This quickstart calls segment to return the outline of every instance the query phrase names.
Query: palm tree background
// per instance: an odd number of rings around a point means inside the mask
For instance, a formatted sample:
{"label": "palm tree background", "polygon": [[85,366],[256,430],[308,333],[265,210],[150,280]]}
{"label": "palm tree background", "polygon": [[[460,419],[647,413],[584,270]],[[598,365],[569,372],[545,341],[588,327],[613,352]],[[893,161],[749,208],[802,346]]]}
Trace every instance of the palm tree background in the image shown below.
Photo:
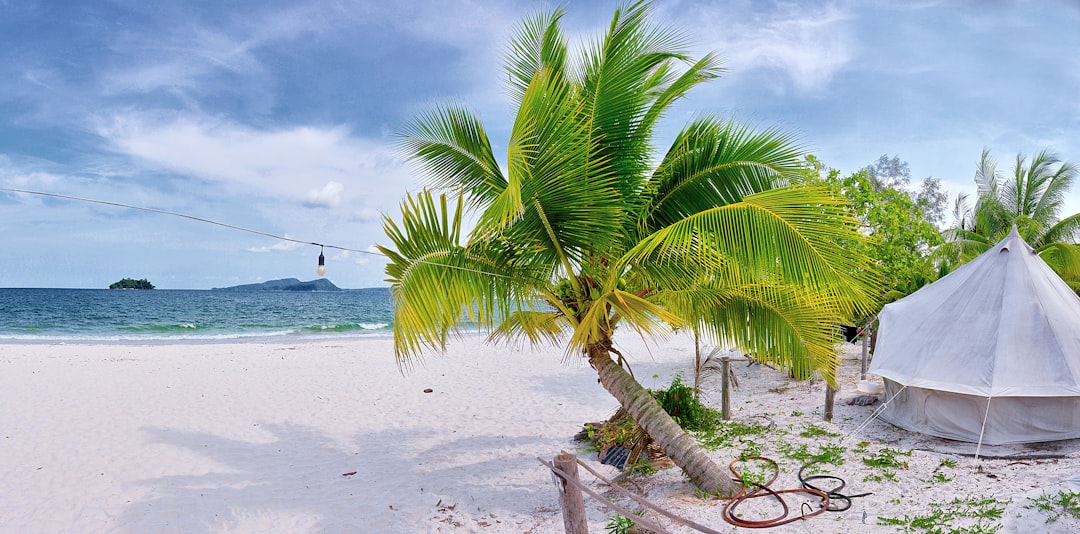
{"label": "palm tree background", "polygon": [[[521,22],[505,54],[510,93],[517,110],[502,169],[480,120],[460,103],[441,104],[418,116],[403,132],[402,147],[420,168],[427,189],[403,201],[400,223],[388,217],[384,226],[392,245],[379,248],[391,260],[386,269],[395,305],[394,336],[398,362],[406,367],[426,349],[442,349],[464,319],[480,326],[495,340],[524,339],[533,343],[566,343],[568,357],[583,355],[597,372],[601,383],[704,492],[732,494],[738,488],[727,473],[708,457],[625,369],[613,336],[621,325],[643,335],[666,335],[674,328],[690,327],[717,342],[730,344],[805,377],[817,371],[832,382],[836,373],[835,326],[870,307],[875,288],[871,262],[844,245],[864,240],[845,200],[822,188],[800,184],[802,153],[790,135],[775,129],[756,130],[733,121],[704,116],[685,126],[661,155],[653,147],[656,126],[670,106],[697,85],[723,72],[715,54],[692,60],[682,34],[648,21],[649,4],[639,2],[617,9],[607,30],[572,58],[559,24],[562,11],[542,13]],[[477,222],[466,232],[466,217]]]}
{"label": "palm tree background", "polygon": [[1077,175],[1077,165],[1070,161],[1062,161],[1058,155],[1049,149],[1044,149],[1030,159],[1021,154],[1017,155],[1010,174],[999,172],[997,162],[987,149],[983,151],[976,171],[977,201],[972,209],[964,196],[958,197],[954,213],[956,221],[953,227],[942,233],[946,241],[939,254],[952,266],[964,263],[977,256],[1002,239],[1015,226],[1021,236],[1075,291],[1080,291],[1080,215],[1076,214],[1060,219],[1060,212],[1065,197]]}

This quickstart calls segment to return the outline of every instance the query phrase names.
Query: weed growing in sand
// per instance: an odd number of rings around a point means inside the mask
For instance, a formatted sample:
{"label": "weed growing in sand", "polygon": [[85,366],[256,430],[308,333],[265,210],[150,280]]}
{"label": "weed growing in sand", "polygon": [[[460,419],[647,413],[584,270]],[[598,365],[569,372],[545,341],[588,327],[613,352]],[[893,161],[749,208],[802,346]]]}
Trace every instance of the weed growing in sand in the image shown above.
{"label": "weed growing in sand", "polygon": [[797,447],[781,439],[778,448],[782,455],[804,465],[810,463],[822,463],[838,466],[843,464],[845,460],[844,455],[847,451],[847,448],[834,444],[829,444],[819,445],[817,453],[811,453],[808,444],[803,444]]}
{"label": "weed growing in sand", "polygon": [[744,460],[748,458],[762,456],[764,453],[764,444],[756,442],[746,442],[744,449],[739,453],[739,458]]}
{"label": "weed growing in sand", "polygon": [[1052,496],[1045,493],[1036,498],[1028,498],[1037,509],[1050,514],[1045,523],[1053,522],[1063,516],[1068,515],[1080,519],[1080,493],[1072,491],[1067,492],[1062,490]]}
{"label": "weed growing in sand", "polygon": [[864,464],[871,467],[876,467],[881,469],[881,474],[869,474],[862,480],[865,482],[881,482],[885,480],[897,482],[896,473],[894,469],[908,469],[908,462],[897,457],[901,456],[912,456],[912,450],[905,451],[884,447],[876,453],[862,458]]}
{"label": "weed growing in sand", "polygon": [[658,472],[654,465],[646,459],[639,459],[639,461],[634,464],[627,467],[627,473],[632,477],[643,477],[641,478],[652,476]]}
{"label": "weed growing in sand", "polygon": [[700,445],[707,450],[715,450],[731,448],[738,444],[744,444],[755,443],[769,434],[773,430],[772,426],[756,422],[723,421],[719,419],[714,426],[699,431],[694,434]]}
{"label": "weed growing in sand", "polygon": [[922,482],[929,483],[942,483],[952,481],[956,476],[948,476],[941,472],[941,469],[945,467],[952,468],[956,466],[956,461],[949,459],[943,459],[935,469],[931,477],[927,479],[921,479]]}
{"label": "weed growing in sand", "polygon": [[[634,521],[628,517],[621,515],[615,515],[610,518],[605,527],[606,532],[609,534],[625,534],[631,530],[635,525]],[[643,517],[645,511],[639,511],[634,513],[639,517]]]}
{"label": "weed growing in sand", "polygon": [[[1000,531],[1002,525],[997,522],[1004,516],[1005,506],[1011,501],[1007,500],[1002,501],[989,497],[970,497],[965,499],[957,498],[943,504],[930,503],[930,510],[927,514],[911,516],[905,514],[902,518],[878,517],[878,525],[895,526],[902,532],[916,532],[962,534],[990,534]],[[961,525],[953,525],[954,522],[965,524]]]}
{"label": "weed growing in sand", "polygon": [[816,424],[809,423],[805,425],[804,430],[799,433],[800,436],[808,438],[824,437],[833,438],[840,437],[839,433],[829,431]]}
{"label": "weed growing in sand", "polygon": [[715,427],[722,417],[718,411],[701,403],[697,396],[694,388],[683,383],[682,375],[676,375],[667,389],[652,392],[657,401],[672,418],[683,428],[690,431],[700,431]]}
{"label": "weed growing in sand", "polygon": [[758,460],[746,459],[741,467],[739,471],[739,477],[743,485],[749,488],[759,487],[764,486],[769,479],[773,475],[774,469],[771,464]]}
{"label": "weed growing in sand", "polygon": [[951,481],[956,477],[954,476],[948,476],[943,473],[939,472],[934,472],[929,478],[925,479],[919,479],[925,483],[943,483]]}
{"label": "weed growing in sand", "polygon": [[908,461],[899,459],[898,456],[904,456],[909,457],[913,455],[911,450],[905,451],[884,447],[876,453],[862,459],[863,463],[868,466],[883,468],[891,468],[908,469]]}

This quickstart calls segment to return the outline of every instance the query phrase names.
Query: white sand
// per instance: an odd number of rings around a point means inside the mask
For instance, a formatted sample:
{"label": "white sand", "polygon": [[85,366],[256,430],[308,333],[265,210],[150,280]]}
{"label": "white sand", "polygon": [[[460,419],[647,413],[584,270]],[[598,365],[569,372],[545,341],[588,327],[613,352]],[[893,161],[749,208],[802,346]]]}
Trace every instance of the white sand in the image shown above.
{"label": "white sand", "polygon": [[[482,344],[476,337],[455,341],[448,355],[431,355],[404,376],[395,365],[389,339],[355,340],[294,344],[116,345],[0,345],[0,532],[533,532],[562,532],[562,521],[551,475],[535,458],[551,459],[562,449],[575,450],[603,473],[616,474],[571,440],[583,422],[604,420],[617,404],[597,383],[595,373],[578,359],[564,365],[561,348],[538,351]],[[844,513],[827,513],[771,532],[896,532],[898,527],[877,525],[877,518],[927,513],[931,502],[945,502],[957,496],[991,496],[1012,501],[1002,521],[1007,532],[1067,532],[1080,530],[1080,520],[1065,518],[1046,524],[1046,515],[1031,508],[1027,497],[1077,488],[1061,481],[1080,472],[1080,443],[1069,441],[1033,447],[983,448],[983,455],[1055,455],[1053,459],[972,460],[973,446],[918,436],[876,420],[852,435],[874,408],[844,405],[854,394],[859,362],[848,359],[833,424],[821,423],[822,385],[795,384],[773,369],[736,363],[740,386],[732,401],[736,420],[775,422],[777,433],[763,440],[767,454],[781,461],[783,471],[776,487],[796,487],[797,464],[776,452],[781,445],[836,443],[847,448],[845,464],[832,470],[848,480],[850,494],[873,491]],[[739,531],[721,520],[722,502],[700,500],[677,468],[627,484],[664,508],[723,532]],[[622,346],[645,387],[662,387],[693,362],[693,342],[679,337],[648,350],[632,336]],[[896,481],[863,481],[881,469],[866,467],[860,459],[885,447],[912,451],[908,469],[897,471]],[[611,512],[589,501],[590,532],[602,533]],[[842,437],[804,438],[798,435],[811,422]],[[956,459],[956,467],[938,469],[953,480],[935,483],[931,478],[943,459]],[[730,449],[710,453],[725,466],[740,450]],[[709,402],[719,406],[719,380],[708,385]],[[582,476],[595,490],[615,495],[586,473]],[[660,522],[673,532],[692,532],[666,519]],[[853,450],[865,440],[866,453]]]}

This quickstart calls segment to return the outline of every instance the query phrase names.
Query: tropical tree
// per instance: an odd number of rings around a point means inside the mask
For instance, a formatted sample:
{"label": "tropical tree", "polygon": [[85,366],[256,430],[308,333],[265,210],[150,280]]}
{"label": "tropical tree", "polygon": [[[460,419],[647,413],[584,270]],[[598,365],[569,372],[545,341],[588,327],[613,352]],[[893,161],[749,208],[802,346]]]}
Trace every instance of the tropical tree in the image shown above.
{"label": "tropical tree", "polygon": [[[624,367],[613,334],[623,325],[644,335],[669,333],[673,327],[697,325],[700,331],[804,374],[816,369],[833,382],[835,366],[834,325],[871,300],[869,261],[844,249],[836,238],[859,239],[858,226],[844,201],[826,189],[789,183],[799,177],[801,154],[789,135],[773,129],[757,130],[707,116],[687,124],[661,156],[652,151],[653,135],[664,112],[696,85],[721,73],[715,54],[692,60],[680,33],[648,22],[649,5],[639,2],[616,10],[610,26],[571,62],[558,11],[528,17],[513,35],[506,57],[510,94],[518,110],[507,145],[505,171],[499,164],[480,120],[461,104],[442,104],[419,116],[403,131],[402,146],[421,168],[428,189],[405,198],[399,223],[387,217],[384,228],[392,245],[379,248],[390,259],[386,269],[394,301],[394,342],[399,364],[407,367],[425,349],[444,349],[449,336],[464,319],[487,329],[493,340],[524,339],[534,343],[566,343],[567,355],[583,355],[597,372],[601,383],[702,491],[731,494],[739,486],[674,421]],[[471,231],[464,230],[466,217],[476,222]]]}
{"label": "tropical tree", "polygon": [[958,198],[954,213],[956,220],[953,227],[944,232],[946,243],[941,250],[940,255],[954,264],[964,263],[977,256],[1002,239],[1014,226],[1029,245],[1076,291],[1080,288],[1080,213],[1059,219],[1064,199],[1077,175],[1077,165],[1070,161],[1062,161],[1056,153],[1048,149],[1042,150],[1029,161],[1023,154],[1017,154],[1011,174],[1001,173],[989,150],[984,148],[976,171],[977,199],[973,209],[964,197]]}
{"label": "tropical tree", "polygon": [[[838,170],[829,168],[812,156],[807,156],[808,172],[811,180],[832,188],[851,201],[856,216],[864,226],[864,232],[872,239],[850,246],[862,246],[864,254],[874,259],[879,268],[880,284],[879,300],[873,313],[886,304],[909,294],[937,278],[938,274],[932,251],[942,243],[941,235],[932,223],[928,209],[944,211],[942,198],[938,197],[931,202],[926,196],[937,196],[936,180],[928,178],[918,193],[907,190],[908,178],[907,164],[896,157],[890,160],[883,156],[874,165],[843,177]],[[888,168],[900,170],[889,174]]]}

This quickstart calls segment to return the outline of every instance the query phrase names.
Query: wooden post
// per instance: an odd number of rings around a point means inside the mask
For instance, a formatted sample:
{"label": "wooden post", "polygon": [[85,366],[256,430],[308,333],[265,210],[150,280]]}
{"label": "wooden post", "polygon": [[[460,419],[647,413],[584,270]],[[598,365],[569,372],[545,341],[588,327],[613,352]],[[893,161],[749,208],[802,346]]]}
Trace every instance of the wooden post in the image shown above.
{"label": "wooden post", "polygon": [[827,385],[825,395],[825,399],[824,420],[830,423],[833,417],[833,412],[835,396],[837,390],[831,386]]}
{"label": "wooden post", "polygon": [[[563,513],[565,534],[588,534],[588,527],[582,491],[578,486],[569,483],[559,475],[553,472],[559,494],[561,508]],[[561,454],[554,458],[553,465],[565,473],[569,477],[577,481],[578,466],[575,455]]]}
{"label": "wooden post", "polygon": [[871,331],[871,327],[868,325],[864,327],[862,339],[861,377],[861,380],[866,380],[868,356],[868,348]]}
{"label": "wooden post", "polygon": [[730,364],[731,358],[726,356],[721,358],[722,368],[722,420],[730,420]]}

